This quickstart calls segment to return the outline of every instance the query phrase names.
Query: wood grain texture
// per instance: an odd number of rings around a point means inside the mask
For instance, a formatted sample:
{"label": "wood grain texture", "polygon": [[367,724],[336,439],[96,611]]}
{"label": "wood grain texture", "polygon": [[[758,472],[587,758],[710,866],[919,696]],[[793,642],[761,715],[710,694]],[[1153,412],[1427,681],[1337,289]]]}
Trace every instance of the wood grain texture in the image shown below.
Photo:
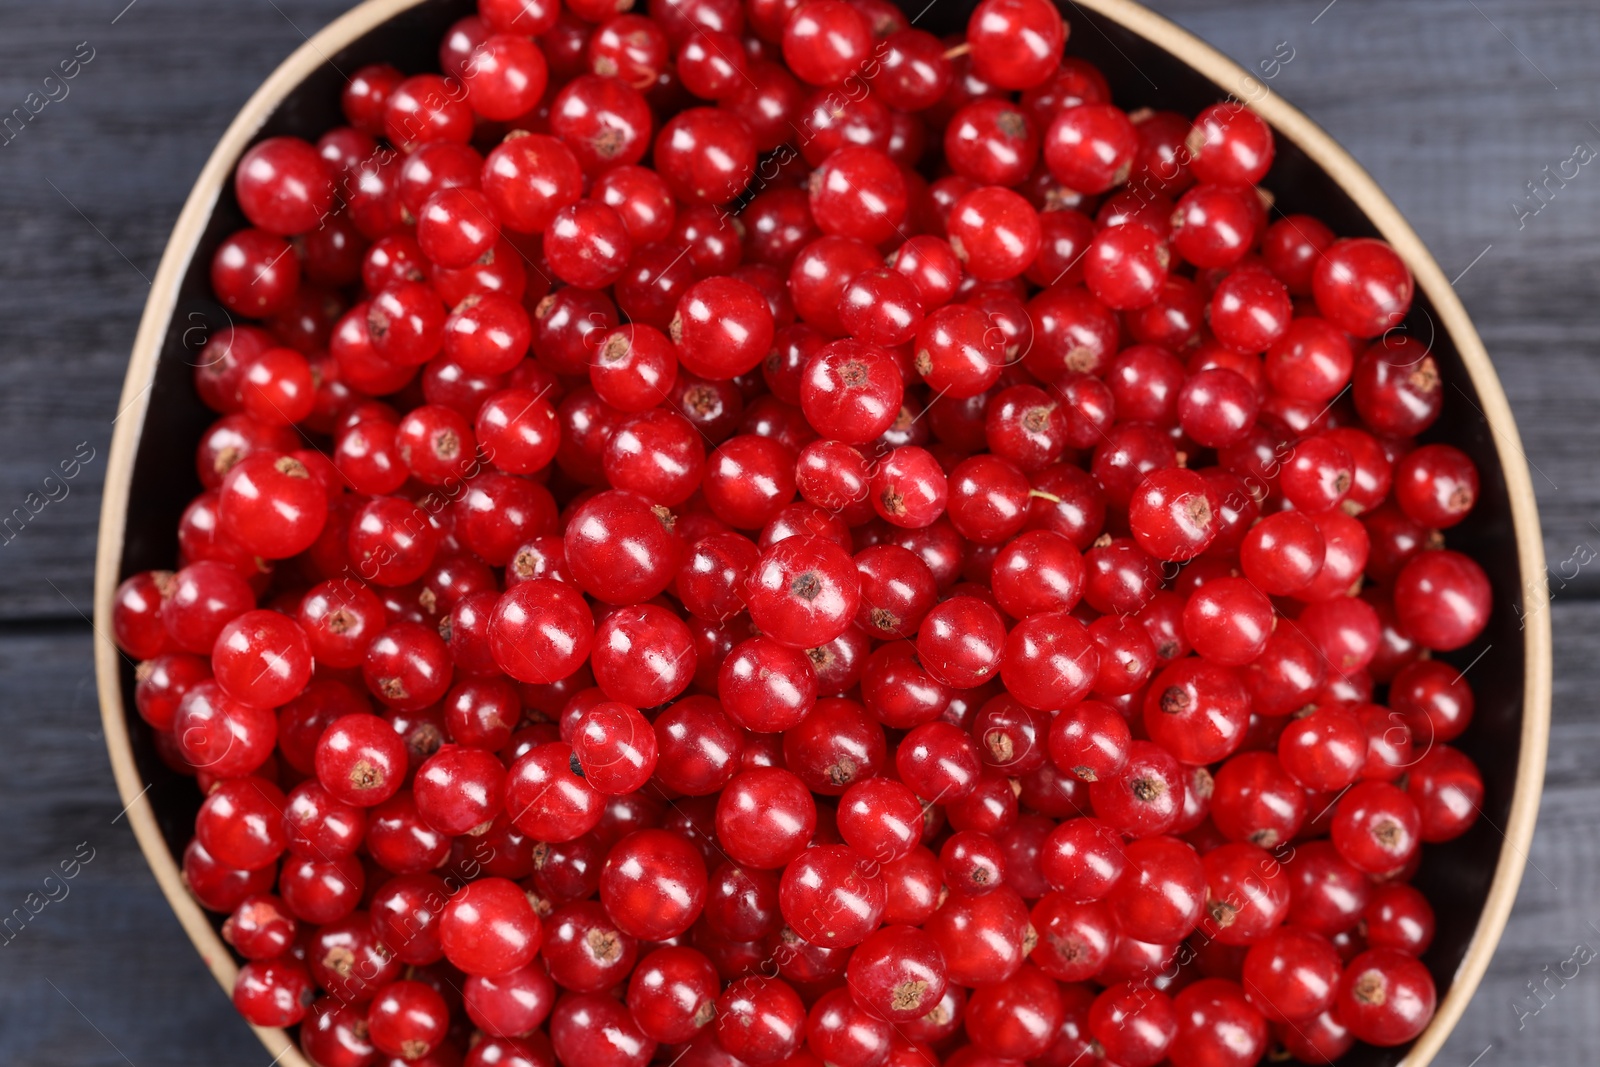
{"label": "wood grain texture", "polygon": [[[0,1062],[33,1065],[265,1064],[266,1058],[184,940],[118,815],[95,711],[87,614],[100,477],[129,343],[168,230],[208,151],[245,98],[286,53],[347,6],[342,0],[134,0],[61,0],[0,11],[0,116],[16,106],[84,40],[95,50],[65,99],[49,104],[0,154],[0,353],[0,519],[44,488],[43,479],[85,441],[98,456],[0,552],[0,725],[15,763],[0,778],[7,847],[0,865],[0,918],[21,907],[84,841],[95,851],[63,899],[47,906],[0,949]],[[1600,213],[1600,161],[1585,167],[1521,226],[1512,201],[1535,205],[1525,185],[1570,157],[1578,141],[1600,147],[1599,9],[1585,0],[1334,0],[1168,0],[1153,5],[1252,68],[1286,41],[1295,55],[1269,83],[1347,146],[1395,199],[1452,277],[1471,265],[1456,284],[1494,357],[1518,417],[1540,500],[1552,569],[1599,540],[1600,476],[1593,461],[1600,367],[1587,350],[1600,325],[1590,245]],[[1587,1063],[1600,1043],[1600,978],[1592,965],[1540,1003],[1528,991],[1584,942],[1600,951],[1600,837],[1593,825],[1600,794],[1600,711],[1589,697],[1600,681],[1593,645],[1600,637],[1600,568],[1566,568],[1572,578],[1556,591],[1557,698],[1547,791],[1522,895],[1490,974],[1438,1063],[1458,1067],[1504,1063]]]}

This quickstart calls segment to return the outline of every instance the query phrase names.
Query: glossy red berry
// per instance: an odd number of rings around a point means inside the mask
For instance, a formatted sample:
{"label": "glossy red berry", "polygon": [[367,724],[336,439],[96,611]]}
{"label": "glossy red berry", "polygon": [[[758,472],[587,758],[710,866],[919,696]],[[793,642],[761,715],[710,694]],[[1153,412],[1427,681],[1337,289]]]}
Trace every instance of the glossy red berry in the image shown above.
{"label": "glossy red berry", "polygon": [[1375,337],[1400,324],[1410,306],[1414,286],[1410,271],[1389,245],[1375,238],[1353,238],[1336,242],[1321,255],[1312,277],[1312,290],[1319,311],[1337,326],[1360,338]]}
{"label": "glossy red berry", "polygon": [[493,977],[510,973],[527,964],[537,953],[543,938],[542,922],[522,889],[507,879],[490,877],[469,883],[454,894],[443,909],[439,929],[440,941],[447,959],[456,967],[469,974]]}
{"label": "glossy red berry", "polygon": [[698,918],[706,900],[707,878],[704,862],[693,845],[681,837],[662,830],[647,829],[634,832],[617,843],[610,852],[600,875],[599,893],[607,913],[623,932],[643,940],[660,941],[679,936]]}
{"label": "glossy red berry", "polygon": [[1358,956],[1350,962],[1341,981],[1336,1002],[1340,1018],[1358,1039],[1383,1047],[1402,1044],[1414,1038],[1432,1019],[1436,1003],[1436,995],[1433,980],[1427,968],[1411,955],[1394,949],[1374,948]]}

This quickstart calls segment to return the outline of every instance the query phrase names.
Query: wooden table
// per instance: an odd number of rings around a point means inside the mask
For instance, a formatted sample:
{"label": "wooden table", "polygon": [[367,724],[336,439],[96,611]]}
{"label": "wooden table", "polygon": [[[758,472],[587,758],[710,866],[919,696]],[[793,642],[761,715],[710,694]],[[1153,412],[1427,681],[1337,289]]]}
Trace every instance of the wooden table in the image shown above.
{"label": "wooden table", "polygon": [[[208,151],[247,95],[290,50],[346,6],[342,0],[54,0],[0,10],[0,116],[45,89],[56,96],[0,149],[0,513],[22,504],[65,459],[83,458],[82,471],[0,549],[0,840],[0,916],[24,905],[63,860],[92,858],[0,951],[0,1063],[24,1065],[267,1064],[267,1057],[204,970],[160,896],[120,815],[101,739],[91,667],[91,562],[105,454],[130,340],[168,230]],[[1273,87],[1321,123],[1373,172],[1431,246],[1479,325],[1517,412],[1541,504],[1555,596],[1556,710],[1544,807],[1518,905],[1489,976],[1438,1063],[1454,1067],[1591,1062],[1600,1039],[1600,977],[1590,966],[1536,1001],[1530,990],[1583,945],[1600,947],[1600,700],[1600,568],[1586,563],[1600,557],[1600,361],[1592,350],[1599,332],[1600,161],[1563,182],[1545,177],[1600,147],[1600,8],[1586,0],[1166,0],[1155,5],[1246,64],[1279,56]],[[65,88],[43,80],[74,57],[80,64]]]}

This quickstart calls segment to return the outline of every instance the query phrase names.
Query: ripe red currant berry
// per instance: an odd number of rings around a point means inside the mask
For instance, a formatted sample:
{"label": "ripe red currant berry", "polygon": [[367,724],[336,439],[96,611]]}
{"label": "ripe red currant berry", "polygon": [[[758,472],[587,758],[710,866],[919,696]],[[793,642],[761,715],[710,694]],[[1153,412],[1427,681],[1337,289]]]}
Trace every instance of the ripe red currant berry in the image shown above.
{"label": "ripe red currant berry", "polygon": [[1083,263],[1084,280],[1089,290],[1109,308],[1124,311],[1147,307],[1155,303],[1163,292],[1171,257],[1166,245],[1153,230],[1142,224],[1131,223],[1104,228],[1089,244]]}
{"label": "ripe red currant berry", "polygon": [[406,78],[390,91],[386,100],[383,133],[402,152],[410,153],[422,145],[438,141],[465,143],[470,139],[473,127],[472,110],[462,97],[459,83],[453,84],[436,74],[422,74]]}
{"label": "ripe red currant berry", "polygon": [[[692,206],[713,207],[738,198],[754,176],[757,159],[756,145],[750,126],[731,110],[701,107],[680,111],[665,122],[655,141],[653,155],[654,167],[680,202]],[[713,215],[722,226],[721,215]]]}
{"label": "ripe red currant berry", "polygon": [[1011,541],[996,555],[991,574],[992,590],[999,605],[1008,615],[1019,619],[1043,612],[1070,610],[1081,600],[1087,573],[1081,553],[1068,538],[1048,530],[1029,530]]}
{"label": "ripe red currant berry", "polygon": [[689,627],[677,615],[651,603],[611,611],[596,630],[590,664],[597,684],[609,698],[637,707],[655,707],[666,703],[684,691],[693,679],[698,659]]}
{"label": "ripe red currant berry", "polygon": [[1401,627],[1425,647],[1438,651],[1450,651],[1467,645],[1480,635],[1488,623],[1492,597],[1490,586],[1482,568],[1470,558],[1455,551],[1441,549],[1419,553],[1402,568],[1394,583],[1394,605]]}
{"label": "ripe red currant berry", "polygon": [[1478,768],[1468,756],[1448,745],[1436,745],[1409,768],[1406,786],[1407,792],[1417,806],[1420,819],[1420,835],[1423,841],[1433,843],[1451,840],[1468,830],[1480,814],[1484,793],[1484,784]]}
{"label": "ripe red currant berry", "polygon": [[877,1018],[860,1007],[847,989],[840,987],[823,994],[812,1007],[807,1020],[807,1041],[809,1053],[823,1062],[845,1067],[867,1067],[888,1062],[892,1045],[893,1026],[888,1022]]}
{"label": "ripe red currant berry", "polygon": [[946,475],[933,455],[926,450],[911,444],[896,448],[880,462],[872,477],[872,503],[879,515],[893,525],[911,529],[921,529],[932,525],[944,511],[947,495]]}
{"label": "ripe red currant berry", "polygon": [[738,97],[747,85],[749,63],[746,58],[743,46],[737,36],[720,30],[698,30],[680,42],[676,57],[675,68],[686,89],[695,96],[709,100],[724,100]]}
{"label": "ripe red currant berry", "polygon": [[1370,874],[1382,873],[1402,866],[1410,860],[1420,846],[1421,821],[1417,806],[1405,791],[1386,781],[1363,781],[1346,791],[1336,807],[1331,829],[1332,839],[1341,856],[1353,866]]}
{"label": "ripe red currant berry", "polygon": [[516,233],[543,233],[558,212],[576,202],[582,193],[582,172],[576,154],[557,138],[541,134],[514,131],[486,155],[481,174],[482,189],[504,227]]}
{"label": "ripe red currant berry", "polygon": [[806,942],[832,948],[849,948],[861,943],[878,927],[886,904],[886,887],[876,866],[846,845],[817,845],[805,850],[786,866],[780,882],[780,904],[785,921]]}
{"label": "ripe red currant berry", "polygon": [[716,681],[717,694],[729,718],[744,728],[767,734],[789,729],[803,720],[816,701],[818,682],[814,666],[806,650],[763,634],[741,641],[730,650],[719,668]]}
{"label": "ripe red currant berry", "polygon": [[845,289],[839,312],[842,324],[854,339],[866,343],[891,346],[903,344],[914,337],[923,320],[923,296],[912,279],[888,268],[858,274]]}
{"label": "ripe red currant berry", "polygon": [[252,960],[241,968],[235,981],[232,997],[235,1008],[252,1024],[265,1027],[281,1027],[294,1025],[304,1018],[315,996],[316,987],[304,963],[289,956],[268,960]]}
{"label": "ripe red currant berry", "polygon": [[601,873],[598,893],[607,913],[622,931],[641,940],[662,941],[677,937],[686,931],[699,916],[706,900],[707,878],[704,861],[696,847],[683,837],[665,830],[645,829],[629,834],[612,847]]}
{"label": "ripe red currant berry", "polygon": [[947,803],[961,799],[977,788],[982,765],[970,734],[948,722],[926,722],[912,729],[901,742],[895,756],[896,768],[902,781],[919,796],[936,803]]}
{"label": "ripe red currant berry", "polygon": [[1018,893],[1007,884],[989,893],[975,896],[951,895],[923,927],[938,943],[945,956],[949,981],[954,985],[977,986],[1006,981],[1021,968],[1030,938],[1027,934],[1029,919],[1027,906]]}
{"label": "ripe red currant berry", "polygon": [[483,750],[448,744],[442,746],[418,768],[413,787],[418,813],[434,828],[451,835],[484,832],[502,807],[505,769],[494,754]]}
{"label": "ripe red currant berry", "polygon": [[218,636],[212,652],[212,667],[217,683],[231,699],[255,707],[279,707],[299,693],[310,679],[312,666],[311,651],[305,633],[295,621],[275,611],[257,610],[238,615],[224,626]]}
{"label": "ripe red currant berry", "polygon": [[565,536],[567,562],[582,589],[607,603],[628,604],[644,602],[667,588],[678,568],[684,546],[673,530],[674,516],[665,508],[629,492],[609,491],[592,496],[579,505],[568,519]]}
{"label": "ripe red currant berry", "polygon": [[1374,948],[1361,954],[1350,962],[1340,983],[1336,1004],[1339,1017],[1358,1039],[1382,1047],[1401,1045],[1415,1038],[1433,1018],[1436,1002],[1436,993],[1432,977],[1426,967],[1410,954],[1390,948]]}
{"label": "ripe red currant berry", "polygon": [[[657,1043],[642,1034],[622,1002],[606,994],[587,993],[567,995],[559,1001],[550,1018],[550,1043],[558,1062],[586,1067],[645,1067],[655,1053]],[[549,1062],[537,1058],[534,1062]]]}
{"label": "ripe red currant berry", "polygon": [[778,904],[778,875],[772,872],[749,869],[725,861],[710,876],[707,905],[704,913],[707,927],[718,936],[734,941],[758,939],[777,933],[783,924]]}
{"label": "ripe red currant berry", "polygon": [[1321,569],[1326,549],[1320,529],[1312,519],[1298,512],[1286,511],[1265,517],[1248,531],[1241,546],[1240,564],[1251,583],[1267,594],[1278,596],[1294,595],[1306,589]]}
{"label": "ripe red currant berry", "polygon": [[300,783],[289,795],[283,809],[283,819],[290,853],[322,859],[337,859],[352,854],[364,838],[367,820],[363,810],[338,801],[315,779]]}
{"label": "ripe red currant berry", "polygon": [[1028,520],[1031,490],[1027,477],[1013,465],[998,456],[979,454],[963,460],[949,473],[947,486],[947,513],[952,524],[962,536],[977,544],[999,546],[1020,532]]}
{"label": "ripe red currant berry", "polygon": [[744,866],[762,870],[783,868],[803,851],[815,832],[817,815],[815,803],[802,781],[792,772],[774,767],[748,769],[731,780],[717,801],[716,816],[717,837],[731,860]]}
{"label": "ripe red currant berry", "polygon": [[374,715],[358,713],[343,716],[328,726],[316,746],[315,767],[318,781],[337,800],[358,807],[372,807],[390,798],[402,787],[409,768],[405,742],[385,720]]}
{"label": "ripe red currant berry", "polygon": [[1359,776],[1367,760],[1367,733],[1359,718],[1346,708],[1330,703],[1290,722],[1279,737],[1278,753],[1285,770],[1308,789],[1329,792],[1340,790],[1349,785]]}
{"label": "ripe red currant berry", "polygon": [[1395,466],[1393,483],[1396,502],[1407,515],[1426,526],[1443,529],[1454,526],[1467,516],[1477,499],[1479,487],[1477,471],[1470,458],[1458,449],[1446,444],[1428,444],[1408,453]]}
{"label": "ripe red currant berry", "polygon": [[1175,823],[1184,805],[1186,788],[1182,768],[1176,759],[1156,743],[1135,739],[1129,745],[1127,762],[1119,774],[1090,783],[1089,798],[1094,817],[1119,830],[1139,837],[1163,833]]}
{"label": "ripe red currant berry", "polygon": [[1285,396],[1315,404],[1323,404],[1337,396],[1348,384],[1355,363],[1347,333],[1320,317],[1307,316],[1291,320],[1286,330],[1267,350],[1264,373],[1274,391]]}
{"label": "ripe red currant berry", "polygon": [[299,259],[292,252],[292,247],[282,238],[259,229],[243,229],[226,238],[213,256],[210,271],[210,281],[219,301],[231,312],[253,318],[266,318],[288,307],[300,285]]}
{"label": "ripe red currant berry", "polygon": [[1057,8],[1043,0],[984,0],[974,10],[967,24],[967,41],[970,45],[973,70],[984,82],[1004,90],[1032,89],[1045,83],[1058,68],[1068,30]]}
{"label": "ripe red currant berry", "polygon": [[351,517],[346,538],[348,557],[358,577],[373,584],[388,587],[409,585],[421,578],[433,561],[440,535],[429,517],[422,509],[399,497],[374,497]]}
{"label": "ripe red currant berry", "polygon": [[1185,636],[1197,653],[1208,661],[1225,666],[1238,667],[1253,662],[1264,651],[1276,621],[1271,601],[1245,578],[1220,577],[1207,582],[1192,594],[1184,609],[1183,622]]}
{"label": "ripe red currant berry", "polygon": [[771,350],[775,327],[772,312],[764,296],[754,286],[730,277],[714,277],[695,283],[679,300],[668,330],[682,366],[694,375],[715,381],[738,377],[757,367]]}
{"label": "ripe red currant berry", "polygon": [[1206,480],[1193,471],[1175,467],[1152,471],[1141,480],[1129,504],[1129,523],[1136,540],[1144,550],[1159,559],[1180,561],[1194,558],[1206,549],[1216,534],[1219,522],[1208,498]]}
{"label": "ripe red currant berry", "polygon": [[853,560],[846,551],[823,537],[794,536],[779,542],[761,554],[748,580],[744,597],[757,629],[780,642],[798,648],[815,648],[830,642],[847,628],[855,616],[859,599],[859,580]]}
{"label": "ripe red currant berry", "polygon": [[1459,736],[1471,722],[1475,708],[1474,693],[1459,669],[1440,660],[1418,660],[1401,669],[1389,685],[1389,705],[1421,743],[1448,742]]}
{"label": "ripe red currant berry", "polygon": [[1409,269],[1389,245],[1375,238],[1354,238],[1337,241],[1320,256],[1312,278],[1312,290],[1319,312],[1336,326],[1360,338],[1375,337],[1399,325],[1409,309],[1413,293],[1413,280]]}
{"label": "ripe red currant berry", "polygon": [[1144,983],[1125,982],[1105,988],[1093,1002],[1087,1016],[1088,1030],[1107,1058],[1130,1067],[1153,1067],[1163,1059],[1178,1033],[1179,1023],[1171,996]]}
{"label": "ripe red currant berry", "polygon": [[221,782],[202,804],[195,820],[195,836],[207,853],[221,863],[238,870],[255,870],[272,865],[288,846],[282,818],[286,801],[280,789],[262,777],[244,777]]}
{"label": "ripe red currant berry", "polygon": [[407,1061],[419,1060],[440,1044],[449,1029],[450,1013],[444,998],[433,986],[421,981],[404,980],[390,983],[373,1000],[367,1012],[368,1033],[372,1042],[380,1051]]}
{"label": "ripe red currant berry", "polygon": [[472,50],[460,75],[468,87],[467,101],[478,116],[494,121],[510,121],[532,110],[539,102],[549,81],[549,70],[544,54],[528,35],[537,31],[527,28],[528,19],[507,31],[490,35]]}
{"label": "ripe red currant berry", "polygon": [[892,1022],[909,1023],[926,1015],[936,1007],[944,996],[947,985],[945,961],[936,941],[923,930],[907,925],[889,925],[873,933],[852,953],[847,969],[847,984],[857,1005],[872,1016]]}
{"label": "ripe red currant berry", "polygon": [[185,881],[200,902],[210,911],[227,912],[237,907],[250,896],[269,892],[272,888],[273,870],[269,867],[252,872],[229,867],[218,862],[196,841],[192,840],[185,850],[182,862],[182,869]]}
{"label": "ripe red currant berry", "polygon": [[590,69],[596,74],[617,78],[641,90],[647,89],[656,82],[669,60],[670,46],[666,35],[656,23],[643,15],[621,14],[607,19],[596,27],[588,42],[587,49]]}
{"label": "ripe red currant berry", "polygon": [[1084,625],[1065,611],[1033,615],[1021,621],[1008,635],[1001,667],[1001,674],[1006,690],[1029,708],[1046,709],[1070,707],[1088,693],[1099,669],[1099,649]]}
{"label": "ripe red currant berry", "polygon": [[604,813],[605,798],[575,772],[572,748],[566,742],[553,741],[538,745],[517,758],[508,769],[505,791],[505,810],[518,830],[536,839],[548,842],[572,841],[594,829]]}
{"label": "ripe red currant berry", "polygon": [[1078,903],[1062,892],[1045,893],[1033,907],[1030,918],[1039,938],[1039,944],[1030,956],[1030,961],[1045,973],[1061,982],[1079,983],[1085,975],[1098,975],[1110,959],[1112,943],[1116,936],[1114,922],[1104,904],[1097,902]]}
{"label": "ripe red currant berry", "polygon": [[971,896],[981,895],[997,888],[1006,880],[1005,857],[1000,845],[988,834],[973,830],[961,830],[949,837],[941,848],[939,858],[946,885],[953,892]]}
{"label": "ripe red currant berry", "polygon": [[652,1040],[671,1042],[688,1041],[703,1030],[717,1015],[716,1004],[721,983],[716,969],[703,953],[685,947],[660,948],[642,958],[634,970],[627,989],[626,1000],[630,1014],[640,1031]]}
{"label": "ripe red currant berry", "polygon": [[423,252],[432,263],[448,269],[460,269],[478,260],[491,250],[500,236],[499,221],[488,195],[476,189],[455,186],[435,192],[423,206],[417,221],[417,241]]}
{"label": "ripe red currant berry", "polygon": [[600,903],[590,900],[568,903],[556,908],[544,918],[545,934],[541,957],[552,978],[562,989],[580,993],[597,992],[612,988],[632,969],[637,957],[636,940],[616,928]]}
{"label": "ripe red currant berry", "polygon": [[715,1009],[717,1042],[727,1054],[752,1065],[770,1064],[790,1058],[799,1048],[805,1036],[806,1008],[799,994],[781,978],[749,976],[731,982],[717,999]]}
{"label": "ripe red currant berry", "polygon": [[600,342],[596,356],[589,368],[590,382],[603,400],[618,410],[631,413],[645,411],[660,404],[671,394],[677,372],[676,354],[665,334],[651,326],[636,323],[613,330]]}
{"label": "ripe red currant berry", "polygon": [[285,559],[309,549],[321,533],[328,514],[328,494],[299,459],[262,452],[244,457],[226,473],[218,500],[218,520],[223,533],[251,553],[266,559]]}
{"label": "ripe red currant berry", "polygon": [[1331,1007],[1338,993],[1341,966],[1337,951],[1327,938],[1309,930],[1288,926],[1271,932],[1251,946],[1243,961],[1242,982],[1248,999],[1263,1016],[1275,1022],[1310,1018]]}
{"label": "ripe red currant berry", "polygon": [[931,389],[955,399],[964,399],[981,395],[997,381],[1006,363],[1003,337],[979,308],[966,305],[949,305],[934,310],[924,320],[915,338],[913,367]]}
{"label": "ripe red currant berry", "polygon": [[242,210],[253,226],[273,234],[288,236],[305,233],[318,228],[333,206],[334,188],[327,166],[312,145],[297,137],[275,137],[259,142],[246,152],[235,169],[235,192]]}
{"label": "ripe red currant berry", "polygon": [[[175,575],[169,571],[143,571],[129,577],[118,586],[114,594],[112,613],[113,636],[118,647],[139,661],[154,659],[174,646],[174,638],[164,624],[166,600],[176,588]],[[246,610],[255,603],[248,585],[234,572],[242,591],[239,611]]]}
{"label": "ripe red currant berry", "polygon": [[783,28],[781,44],[784,61],[795,75],[808,84],[825,87],[839,86],[867,59],[872,45],[872,33],[866,18],[844,0],[810,0],[795,8]]}
{"label": "ripe red currant berry", "polygon": [[1213,367],[1198,372],[1187,380],[1180,391],[1178,401],[1179,420],[1184,432],[1196,442],[1207,447],[1222,449],[1245,440],[1254,426],[1260,406],[1259,392],[1243,375],[1223,367]]}
{"label": "ripe red currant berry", "polygon": [[528,964],[537,954],[543,938],[542,922],[524,891],[512,881],[498,877],[489,877],[468,883],[455,892],[444,906],[439,925],[440,942],[450,963],[470,975],[496,976],[508,974]]}
{"label": "ripe red currant berry", "polygon": [[784,732],[783,749],[785,766],[799,776],[815,793],[838,797],[856,780],[869,778],[881,769],[886,757],[886,744],[882,728],[858,701],[842,698],[828,698],[818,703],[801,723]]}
{"label": "ripe red currant berry", "polygon": [[1064,1018],[1064,1007],[1059,988],[1053,979],[1036,966],[1025,966],[1004,985],[992,985],[973,990],[965,1014],[965,1027],[973,1048],[997,1057],[1038,1057],[1054,1045]]}
{"label": "ripe red currant berry", "polygon": [[805,366],[800,388],[801,407],[812,426],[822,435],[854,445],[863,445],[881,436],[900,414],[903,390],[901,372],[892,354],[876,345],[847,339],[832,342],[813,355]]}
{"label": "ripe red currant berry", "polygon": [[317,405],[317,385],[310,362],[303,354],[290,348],[277,347],[267,349],[244,364],[239,375],[237,390],[241,408],[245,414],[263,424],[284,425],[302,422],[311,416]]}
{"label": "ripe red currant berry", "polygon": [[1264,178],[1273,161],[1275,145],[1272,129],[1258,116],[1239,103],[1219,103],[1206,108],[1197,115],[1186,144],[1191,156],[1189,167],[1196,180],[1227,185],[1255,185]]}
{"label": "ripe red currant berry", "polygon": [[653,773],[657,757],[657,741],[651,725],[634,707],[608,700],[589,708],[578,721],[572,740],[574,755],[582,767],[584,778],[597,791],[610,795],[626,794],[642,788]]}
{"label": "ripe red currant berry", "polygon": [[1080,193],[1093,194],[1104,192],[1126,181],[1139,147],[1137,130],[1124,112],[1107,103],[1094,102],[1064,109],[1056,115],[1044,138],[1043,153],[1051,174],[1063,184]]}
{"label": "ripe red currant berry", "polygon": [[437,703],[448,691],[453,670],[448,648],[434,626],[409,621],[394,624],[378,635],[368,647],[362,666],[362,675],[369,691],[388,707],[403,711],[418,711]]}
{"label": "ripe red currant berry", "polygon": [[1269,1029],[1265,1019],[1251,1004],[1239,984],[1225,978],[1204,978],[1181,990],[1174,996],[1173,1003],[1178,1018],[1178,1030],[1168,1054],[1175,1067],[1198,1067],[1202,1064],[1241,1066],[1259,1061],[1267,1047]]}
{"label": "ripe red currant berry", "polygon": [[1086,782],[1110,779],[1121,773],[1129,759],[1131,734],[1127,721],[1117,710],[1099,701],[1088,700],[1057,714],[1051,724],[1048,739],[1050,759],[1063,772],[1072,774]]}
{"label": "ripe red currant berry", "polygon": [[964,195],[952,205],[947,225],[949,245],[970,275],[984,281],[1004,281],[1021,275],[1034,260],[1042,240],[1038,213],[1022,196],[1001,186],[982,186]]}
{"label": "ripe red currant berry", "polygon": [[1153,836],[1130,842],[1124,850],[1126,870],[1106,898],[1120,930],[1128,936],[1151,943],[1173,943],[1187,936],[1199,920],[1206,902],[1206,875],[1201,859],[1187,843],[1168,836]]}
{"label": "ripe red currant berry", "polygon": [[295,941],[296,921],[285,909],[280,899],[267,893],[249,896],[237,906],[222,927],[222,938],[246,959],[253,960],[273,959],[284,954]]}
{"label": "ripe red currant berry", "polygon": [[1202,858],[1207,884],[1206,911],[1209,921],[1200,923],[1219,942],[1233,946],[1252,944],[1282,923],[1291,907],[1291,886],[1281,867],[1266,850],[1248,843],[1227,843],[1216,846]]}
{"label": "ripe red currant berry", "polygon": [[924,667],[935,679],[952,688],[971,689],[995,677],[1000,668],[1006,645],[1006,629],[999,613],[987,601],[971,596],[956,596],[937,605],[924,617],[918,631],[916,644],[918,656]]}
{"label": "ripe red currant berry", "polygon": [[1234,266],[1254,245],[1257,231],[1258,203],[1253,190],[1238,186],[1202,184],[1184,193],[1173,215],[1171,241],[1174,250],[1186,261],[1204,270]]}
{"label": "ripe red currant berry", "polygon": [[[877,246],[901,234],[900,228],[906,217],[908,200],[906,181],[897,164],[884,152],[864,146],[847,145],[831,153],[809,179],[810,212],[823,233],[852,237]],[[836,0],[811,0],[826,5]]]}
{"label": "ripe red currant berry", "polygon": [[887,865],[904,858],[919,844],[923,829],[923,809],[914,792],[904,784],[884,778],[868,778],[856,782],[846,789],[839,802],[837,815],[839,832],[845,843],[873,861]]}
{"label": "ripe red currant berry", "polygon": [[631,239],[621,218],[614,209],[596,200],[581,200],[556,212],[544,233],[543,250],[551,269],[560,279],[580,288],[595,290],[605,288],[620,278],[633,251]]}
{"label": "ripe red currant berry", "polygon": [[547,1019],[556,998],[556,987],[541,965],[536,963],[501,976],[469,976],[462,986],[464,1006],[470,1020],[493,1039],[531,1033]]}
{"label": "ripe red currant berry", "polygon": [[1292,313],[1291,298],[1285,285],[1264,271],[1240,269],[1233,272],[1219,284],[1212,296],[1208,318],[1217,340],[1240,352],[1251,353],[1264,352],[1283,335],[1289,325]]}

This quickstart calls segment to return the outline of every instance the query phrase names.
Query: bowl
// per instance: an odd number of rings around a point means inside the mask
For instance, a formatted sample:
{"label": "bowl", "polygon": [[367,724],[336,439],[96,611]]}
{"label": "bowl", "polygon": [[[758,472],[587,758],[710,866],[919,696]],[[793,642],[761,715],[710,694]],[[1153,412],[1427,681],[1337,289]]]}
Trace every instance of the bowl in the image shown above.
{"label": "bowl", "polygon": [[[1533,833],[1548,739],[1552,659],[1543,549],[1530,475],[1509,406],[1484,347],[1444,274],[1395,207],[1350,155],[1258,78],[1175,24],[1128,0],[1076,0],[1063,6],[1072,30],[1067,52],[1095,61],[1106,74],[1120,106],[1170,108],[1189,114],[1229,95],[1253,108],[1278,134],[1278,155],[1266,182],[1280,210],[1316,212],[1342,236],[1381,236],[1400,253],[1416,277],[1415,306],[1403,327],[1430,344],[1447,382],[1443,415],[1426,437],[1453,443],[1471,455],[1482,476],[1481,498],[1470,520],[1451,531],[1451,543],[1481,561],[1493,586],[1496,610],[1484,635],[1447,659],[1472,673],[1478,704],[1475,721],[1458,745],[1479,763],[1486,785],[1483,817],[1463,838],[1427,849],[1417,880],[1439,912],[1436,939],[1425,959],[1442,993],[1436,1017],[1408,1048],[1361,1048],[1344,1062],[1361,1065],[1424,1064],[1432,1059],[1463,1012],[1488,965],[1513,904]],[[247,102],[210,157],[184,206],[162,259],[133,347],[108,463],[96,567],[95,605],[98,633],[108,634],[114,589],[129,573],[172,564],[178,517],[199,486],[192,473],[194,443],[211,418],[191,387],[192,360],[209,332],[229,321],[209,295],[208,263],[221,239],[246,223],[232,195],[231,173],[242,152],[262,137],[289,134],[311,137],[337,122],[341,72],[381,59],[409,71],[435,70],[434,44],[450,23],[473,10],[472,0],[367,0],[317,34],[288,58]],[[178,863],[201,798],[192,781],[165,768],[133,706],[134,666],[104,638],[96,644],[96,668],[104,729],[116,782],[138,842],[182,926],[224,990],[231,989],[239,967],[218,933],[219,920],[206,914],[185,890]],[[973,1],[923,6],[922,0],[901,0],[921,27],[940,33],[961,30]],[[287,1031],[256,1027],[259,1036],[282,1067],[311,1067]]]}

